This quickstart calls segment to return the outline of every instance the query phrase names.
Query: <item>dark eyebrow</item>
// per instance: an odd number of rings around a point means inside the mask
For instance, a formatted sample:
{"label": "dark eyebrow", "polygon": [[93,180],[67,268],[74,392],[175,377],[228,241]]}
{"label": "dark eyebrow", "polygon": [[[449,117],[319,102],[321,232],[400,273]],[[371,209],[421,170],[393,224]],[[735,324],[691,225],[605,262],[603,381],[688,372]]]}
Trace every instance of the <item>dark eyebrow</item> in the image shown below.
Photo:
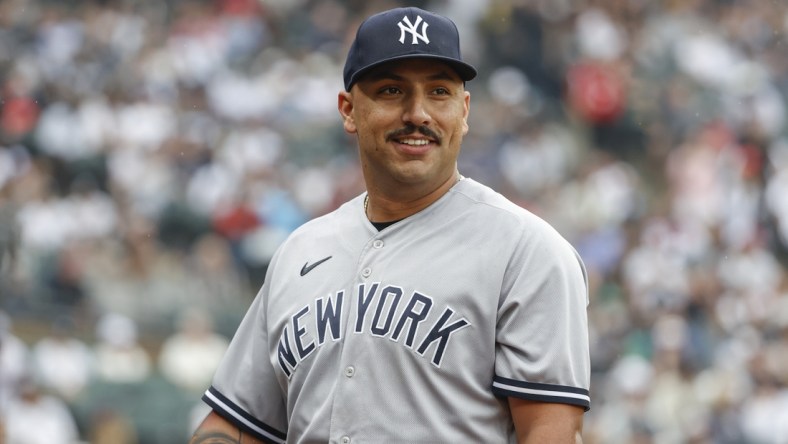
{"label": "dark eyebrow", "polygon": [[381,70],[373,70],[366,74],[364,80],[375,82],[375,81],[386,80],[403,81],[404,77],[398,75],[388,70],[379,69]]}
{"label": "dark eyebrow", "polygon": [[440,72],[432,75],[428,77],[428,80],[443,80],[456,81],[460,81],[458,76],[454,75],[447,71],[442,71]]}
{"label": "dark eyebrow", "polygon": [[[366,76],[366,80],[373,82],[383,80],[404,81],[405,78],[387,69],[371,70]],[[437,80],[460,81],[456,75],[452,75],[449,71],[443,70],[428,76],[427,80],[433,81]]]}

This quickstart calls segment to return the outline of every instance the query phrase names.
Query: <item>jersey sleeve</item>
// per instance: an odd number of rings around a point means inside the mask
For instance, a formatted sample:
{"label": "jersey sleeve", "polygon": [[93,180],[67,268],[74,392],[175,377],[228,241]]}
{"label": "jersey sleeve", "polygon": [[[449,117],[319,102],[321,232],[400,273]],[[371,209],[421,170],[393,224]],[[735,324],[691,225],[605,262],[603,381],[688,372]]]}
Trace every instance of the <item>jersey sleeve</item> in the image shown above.
{"label": "jersey sleeve", "polygon": [[222,359],[210,387],[204,394],[202,398],[216,413],[235,424],[242,430],[266,442],[275,443],[285,443],[287,424],[284,397],[268,355],[268,331],[266,326],[265,295],[269,287],[265,283],[251,305],[234,336],[225,355]]}
{"label": "jersey sleeve", "polygon": [[540,223],[533,229],[524,230],[507,266],[500,296],[496,337],[495,375],[493,382],[493,392],[499,396],[512,396],[530,400],[563,403],[581,406],[586,410],[590,409],[590,363],[587,312],[588,297],[587,280],[584,265],[572,246],[546,223]]}

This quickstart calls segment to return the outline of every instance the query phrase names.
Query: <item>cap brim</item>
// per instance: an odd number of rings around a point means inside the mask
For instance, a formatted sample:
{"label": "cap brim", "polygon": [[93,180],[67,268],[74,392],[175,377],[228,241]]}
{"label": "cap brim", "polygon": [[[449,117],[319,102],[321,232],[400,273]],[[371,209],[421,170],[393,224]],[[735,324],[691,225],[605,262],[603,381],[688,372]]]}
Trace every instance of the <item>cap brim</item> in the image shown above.
{"label": "cap brim", "polygon": [[417,58],[422,59],[430,59],[445,63],[455,71],[462,81],[469,81],[476,77],[478,71],[471,65],[453,58],[429,54],[406,54],[388,58],[368,65],[356,71],[350,78],[345,86],[347,91],[351,89],[353,85],[359,81],[365,74],[374,68],[384,64],[400,60]]}

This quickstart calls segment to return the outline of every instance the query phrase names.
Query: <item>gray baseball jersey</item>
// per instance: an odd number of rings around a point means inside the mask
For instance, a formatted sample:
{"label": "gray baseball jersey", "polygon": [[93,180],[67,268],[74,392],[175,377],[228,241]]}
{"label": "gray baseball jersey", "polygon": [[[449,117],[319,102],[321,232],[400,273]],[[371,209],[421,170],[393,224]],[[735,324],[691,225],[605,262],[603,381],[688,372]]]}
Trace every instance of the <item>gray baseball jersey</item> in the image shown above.
{"label": "gray baseball jersey", "polygon": [[264,284],[242,322],[204,398],[215,411],[257,437],[273,442],[515,442],[515,434],[508,407],[508,396],[589,407],[590,368],[586,308],[588,300],[584,266],[574,249],[547,223],[480,183],[465,178],[429,207],[378,232],[364,215],[363,195],[300,227],[281,245],[270,264]]}

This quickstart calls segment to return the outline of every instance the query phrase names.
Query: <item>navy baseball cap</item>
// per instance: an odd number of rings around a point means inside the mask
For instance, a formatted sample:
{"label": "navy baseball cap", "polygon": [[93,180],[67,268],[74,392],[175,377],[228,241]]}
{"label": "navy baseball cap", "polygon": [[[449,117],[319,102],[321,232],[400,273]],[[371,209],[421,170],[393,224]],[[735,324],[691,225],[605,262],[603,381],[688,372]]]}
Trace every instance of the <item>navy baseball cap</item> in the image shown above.
{"label": "navy baseball cap", "polygon": [[463,61],[460,54],[459,34],[455,23],[448,18],[414,7],[393,9],[373,15],[362,22],[358,29],[354,40],[349,50],[344,69],[344,87],[348,92],[364,73],[377,66],[387,62],[409,58],[429,58],[444,62],[453,68],[463,81],[472,80],[478,73],[473,66]]}

